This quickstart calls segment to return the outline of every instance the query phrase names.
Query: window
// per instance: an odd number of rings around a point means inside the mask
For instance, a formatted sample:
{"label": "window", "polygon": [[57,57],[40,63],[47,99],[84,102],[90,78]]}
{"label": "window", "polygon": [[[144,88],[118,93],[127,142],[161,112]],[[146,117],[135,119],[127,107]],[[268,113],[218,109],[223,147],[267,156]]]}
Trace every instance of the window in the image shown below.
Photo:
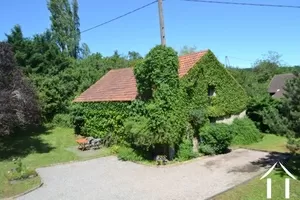
{"label": "window", "polygon": [[216,86],[208,86],[208,96],[216,96],[215,87]]}

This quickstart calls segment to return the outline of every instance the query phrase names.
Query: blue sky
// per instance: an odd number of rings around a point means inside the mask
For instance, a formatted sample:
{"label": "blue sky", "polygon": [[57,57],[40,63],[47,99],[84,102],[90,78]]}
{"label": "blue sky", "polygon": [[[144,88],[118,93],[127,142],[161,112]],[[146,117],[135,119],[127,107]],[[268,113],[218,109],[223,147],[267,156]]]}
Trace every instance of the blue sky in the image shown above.
{"label": "blue sky", "polygon": [[[178,0],[165,0],[164,5],[165,27],[167,45],[179,50],[183,45],[196,46],[199,50],[206,49],[211,49],[221,62],[225,63],[225,56],[228,56],[231,65],[242,67],[250,67],[253,62],[269,51],[275,51],[281,54],[286,64],[293,65],[300,65],[300,9],[278,8],[254,7],[187,2]],[[114,49],[125,54],[129,51],[137,51],[144,55],[154,46],[160,43],[158,8],[155,4],[142,10],[106,25],[82,34],[82,41],[88,44],[92,52],[99,52],[105,56],[112,55]],[[6,39],[4,33],[8,33],[15,24],[20,24],[26,37],[39,33],[50,27],[49,13],[46,4],[46,0],[28,0],[24,1],[16,0],[2,0],[0,10],[0,40]],[[152,1],[150,0],[100,0],[79,0],[79,13],[81,20],[81,31],[125,13]],[[238,2],[295,5],[300,5],[300,0],[232,0]]]}

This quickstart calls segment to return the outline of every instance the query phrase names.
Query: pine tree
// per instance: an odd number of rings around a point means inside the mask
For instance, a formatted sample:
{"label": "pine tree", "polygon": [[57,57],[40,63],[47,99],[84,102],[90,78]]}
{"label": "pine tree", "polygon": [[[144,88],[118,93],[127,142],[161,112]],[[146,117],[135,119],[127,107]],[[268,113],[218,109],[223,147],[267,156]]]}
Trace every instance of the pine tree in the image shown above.
{"label": "pine tree", "polygon": [[284,104],[283,102],[284,108],[284,113],[286,116],[289,122],[290,129],[294,132],[296,137],[300,137],[300,77],[299,73],[295,73],[295,78],[291,80],[287,81],[286,86],[285,84],[284,100]]}

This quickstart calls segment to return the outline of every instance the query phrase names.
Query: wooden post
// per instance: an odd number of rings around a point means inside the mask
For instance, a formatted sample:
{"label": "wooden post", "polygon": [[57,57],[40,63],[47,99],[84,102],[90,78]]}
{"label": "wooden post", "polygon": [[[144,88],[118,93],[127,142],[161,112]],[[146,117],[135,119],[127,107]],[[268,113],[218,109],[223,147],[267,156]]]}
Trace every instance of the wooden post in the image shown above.
{"label": "wooden post", "polygon": [[163,12],[163,8],[162,1],[164,0],[158,0],[159,17],[160,25],[160,31],[161,41],[161,45],[165,46],[166,44],[165,34],[164,19]]}

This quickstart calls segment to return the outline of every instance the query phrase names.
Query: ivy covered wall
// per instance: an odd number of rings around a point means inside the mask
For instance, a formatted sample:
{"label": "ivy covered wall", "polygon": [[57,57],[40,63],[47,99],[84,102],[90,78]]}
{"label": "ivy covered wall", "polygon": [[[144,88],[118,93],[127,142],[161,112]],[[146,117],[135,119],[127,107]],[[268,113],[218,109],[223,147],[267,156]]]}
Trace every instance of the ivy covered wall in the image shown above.
{"label": "ivy covered wall", "polygon": [[[196,64],[180,81],[182,87],[186,94],[187,104],[190,110],[197,109],[201,108],[206,110],[207,115],[210,117],[218,117],[235,114],[242,112],[246,107],[248,99],[246,92],[244,90],[226,69],[217,59],[213,53],[209,50]],[[209,89],[213,90],[214,95],[209,96]]]}
{"label": "ivy covered wall", "polygon": [[119,143],[124,141],[124,122],[127,117],[130,116],[131,111],[130,106],[131,102],[90,102],[88,103],[76,103],[73,108],[73,112],[75,128],[76,130],[76,127],[80,129],[78,132],[83,135],[96,137],[104,139],[108,144]]}
{"label": "ivy covered wall", "polygon": [[133,102],[111,102],[77,103],[75,110],[74,108],[75,123],[77,127],[81,127],[80,133],[86,135],[103,138],[108,142],[108,144],[126,142],[132,143],[138,146],[150,146],[154,144],[163,144],[174,145],[178,144],[187,133],[189,121],[188,117],[191,112],[204,111],[206,117],[201,117],[202,122],[206,121],[207,117],[218,117],[240,113],[246,108],[248,98],[245,91],[217,59],[211,51],[208,51],[184,77],[179,80],[177,71],[178,67],[178,57],[176,52],[168,47],[157,46],[151,50],[142,63],[137,66],[135,70],[140,97]]}

